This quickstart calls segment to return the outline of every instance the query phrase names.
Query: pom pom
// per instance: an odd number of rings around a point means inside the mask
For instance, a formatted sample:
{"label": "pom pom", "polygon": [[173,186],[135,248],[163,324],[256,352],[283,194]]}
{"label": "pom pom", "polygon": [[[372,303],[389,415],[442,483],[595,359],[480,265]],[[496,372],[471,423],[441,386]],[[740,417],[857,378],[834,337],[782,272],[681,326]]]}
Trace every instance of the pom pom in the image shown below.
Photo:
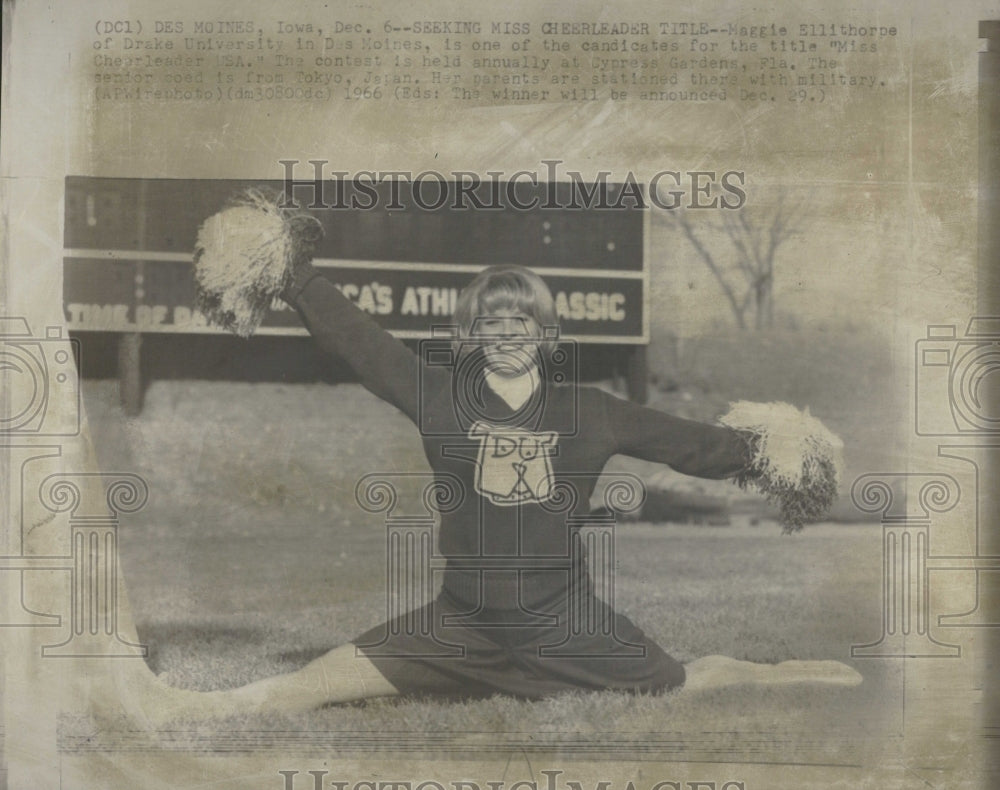
{"label": "pom pom", "polygon": [[745,434],[750,445],[751,460],[747,468],[735,480],[742,488],[753,487],[779,508],[783,531],[788,533],[800,530],[804,523],[816,521],[823,517],[835,500],[843,473],[843,442],[819,420],[787,403],[757,403],[742,401],[731,404],[729,412],[720,419],[721,423]]}
{"label": "pom pom", "polygon": [[321,232],[319,221],[308,215],[280,208],[278,204],[279,195],[269,196],[260,190],[248,189],[233,199],[227,207],[207,219],[199,228],[194,255],[197,305],[211,323],[221,326],[242,337],[248,337],[259,327],[272,303],[291,283],[295,264],[310,258]]}

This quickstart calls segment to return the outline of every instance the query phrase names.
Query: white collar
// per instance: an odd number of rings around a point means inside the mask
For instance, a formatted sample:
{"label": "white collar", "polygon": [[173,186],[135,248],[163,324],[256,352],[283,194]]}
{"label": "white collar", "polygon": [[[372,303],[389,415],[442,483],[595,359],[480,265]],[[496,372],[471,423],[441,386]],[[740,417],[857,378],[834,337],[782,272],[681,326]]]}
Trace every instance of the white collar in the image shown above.
{"label": "white collar", "polygon": [[539,372],[536,367],[520,375],[511,377],[500,375],[492,371],[486,371],[485,380],[489,387],[498,395],[515,411],[521,409],[530,399],[537,388],[539,381]]}

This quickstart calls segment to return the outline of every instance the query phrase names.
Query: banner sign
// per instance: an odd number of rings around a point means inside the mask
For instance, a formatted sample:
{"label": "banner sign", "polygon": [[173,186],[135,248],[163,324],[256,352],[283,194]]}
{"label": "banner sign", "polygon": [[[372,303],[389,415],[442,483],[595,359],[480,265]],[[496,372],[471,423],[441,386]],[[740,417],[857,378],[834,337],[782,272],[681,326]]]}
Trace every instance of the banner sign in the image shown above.
{"label": "banner sign", "polygon": [[[619,184],[548,184],[488,182],[472,187],[451,182],[297,182],[287,185],[280,181],[108,179],[70,176],[66,181],[64,253],[64,308],[69,328],[74,331],[169,332],[206,333],[224,331],[210,326],[196,309],[191,254],[200,224],[241,190],[252,187],[284,192],[286,199],[318,218],[325,230],[314,260],[350,299],[400,338],[428,337],[432,327],[449,323],[459,290],[483,267],[510,262],[529,266],[545,278],[554,294],[564,336],[584,343],[648,343],[648,273],[644,253],[645,213]],[[273,335],[306,335],[296,313],[277,298],[258,333]]]}

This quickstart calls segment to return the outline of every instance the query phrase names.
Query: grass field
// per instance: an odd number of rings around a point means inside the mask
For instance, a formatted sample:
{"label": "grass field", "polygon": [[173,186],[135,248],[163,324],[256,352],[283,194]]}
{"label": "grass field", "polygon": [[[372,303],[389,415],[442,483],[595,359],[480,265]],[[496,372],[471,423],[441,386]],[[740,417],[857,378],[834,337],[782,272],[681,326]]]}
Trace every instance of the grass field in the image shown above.
{"label": "grass field", "polygon": [[[351,638],[384,618],[384,533],[378,517],[360,513],[351,495],[358,476],[373,470],[410,470],[423,464],[415,431],[403,417],[354,385],[298,385],[171,381],[153,383],[141,418],[123,421],[116,407],[113,382],[90,381],[83,392],[96,448],[104,469],[140,472],[151,483],[151,503],[121,531],[122,562],[139,638],[150,646],[150,666],[176,685],[204,690],[230,687],[297,667]],[[782,536],[777,524],[737,518],[730,528],[625,523],[618,530],[617,606],[682,662],[713,652],[766,663],[790,659],[849,659],[850,644],[876,640],[881,630],[880,531],[875,525],[815,524],[796,536]],[[230,723],[235,729],[282,732],[429,733],[520,738],[526,733],[603,738],[609,733],[658,733],[694,749],[786,759],[797,749],[808,749],[810,759],[877,761],[881,741],[874,736],[891,728],[900,680],[893,662],[854,662],[866,681],[860,688],[756,688],[639,698],[617,693],[573,693],[533,704],[502,697],[462,704],[423,700],[379,700],[356,706],[323,709],[292,719],[274,716]],[[753,733],[762,734],[756,746],[746,746]]]}

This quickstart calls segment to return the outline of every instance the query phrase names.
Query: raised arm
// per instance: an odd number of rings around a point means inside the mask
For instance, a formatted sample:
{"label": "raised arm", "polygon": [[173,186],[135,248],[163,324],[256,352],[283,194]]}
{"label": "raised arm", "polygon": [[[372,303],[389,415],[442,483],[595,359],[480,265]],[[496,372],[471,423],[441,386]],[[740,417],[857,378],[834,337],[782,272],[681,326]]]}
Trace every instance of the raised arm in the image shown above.
{"label": "raised arm", "polygon": [[293,285],[283,293],[283,299],[298,311],[304,323],[322,349],[341,358],[348,364],[368,390],[397,407],[415,422],[418,418],[420,377],[418,357],[401,342],[379,326],[374,320],[348,300],[318,269],[310,264],[296,266]]}
{"label": "raised arm", "polygon": [[748,438],[731,428],[706,424],[681,418],[614,397],[602,392],[605,414],[615,452],[667,465],[679,472],[698,477],[718,479],[737,475],[748,467],[751,456]]}

